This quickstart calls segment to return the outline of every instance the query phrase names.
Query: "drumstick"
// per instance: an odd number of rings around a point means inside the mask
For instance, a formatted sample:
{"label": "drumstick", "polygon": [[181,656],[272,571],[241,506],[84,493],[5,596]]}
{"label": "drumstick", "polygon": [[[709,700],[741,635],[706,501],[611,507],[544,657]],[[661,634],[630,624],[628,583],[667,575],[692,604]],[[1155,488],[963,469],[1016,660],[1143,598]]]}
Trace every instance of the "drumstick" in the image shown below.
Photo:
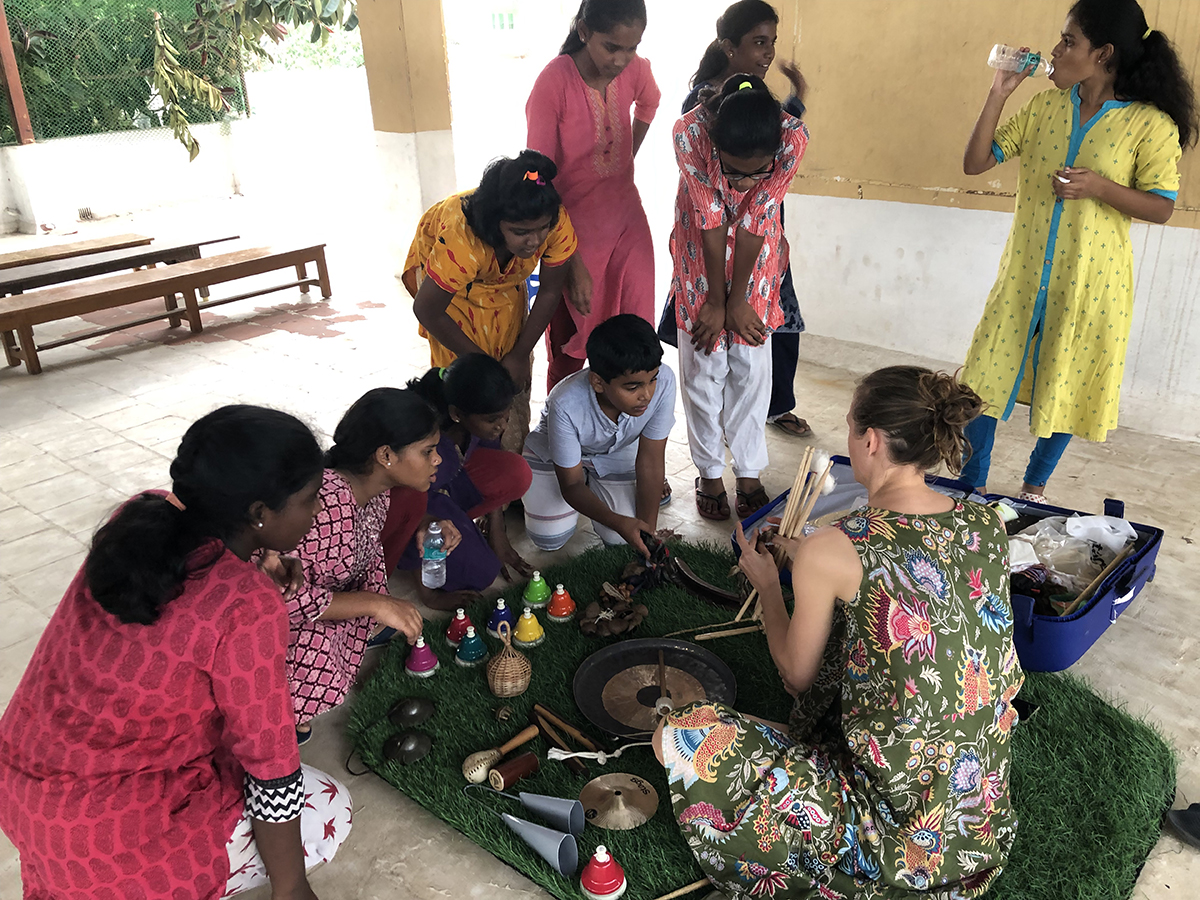
{"label": "drumstick", "polygon": [[757,623],[753,625],[725,631],[714,632],[697,635],[694,640],[699,641],[703,641],[744,634],[761,631],[763,627]]}
{"label": "drumstick", "polygon": [[709,879],[703,878],[684,887],[660,896],[655,900],[672,900],[710,885]]}
{"label": "drumstick", "polygon": [[601,749],[597,744],[576,728],[564,720],[550,709],[539,703],[535,703],[533,709],[537,714],[548,722],[565,732],[577,742],[591,751],[597,752]]}

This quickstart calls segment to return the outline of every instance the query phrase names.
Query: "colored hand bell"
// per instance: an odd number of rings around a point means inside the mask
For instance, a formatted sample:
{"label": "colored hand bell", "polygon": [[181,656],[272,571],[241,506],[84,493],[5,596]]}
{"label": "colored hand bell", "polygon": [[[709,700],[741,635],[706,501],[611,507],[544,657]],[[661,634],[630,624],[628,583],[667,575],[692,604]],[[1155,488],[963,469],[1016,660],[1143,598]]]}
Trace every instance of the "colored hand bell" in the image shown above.
{"label": "colored hand bell", "polygon": [[535,646],[543,642],[545,635],[544,629],[540,622],[527,605],[523,614],[518,620],[513,636],[513,643],[522,648],[527,648]]}
{"label": "colored hand bell", "polygon": [[486,661],[489,654],[483,639],[477,635],[473,626],[468,626],[465,633],[458,647],[455,659],[456,664],[466,667],[475,667]]}
{"label": "colored hand bell", "polygon": [[532,578],[524,590],[523,599],[526,606],[535,608],[545,606],[551,597],[551,590],[539,571],[534,571]]}
{"label": "colored hand bell", "polygon": [[433,675],[439,667],[439,662],[433,650],[426,644],[423,636],[419,636],[415,644],[410,650],[405,663],[405,669],[408,674],[416,677],[427,678]]}
{"label": "colored hand bell", "polygon": [[516,615],[512,609],[506,605],[504,600],[501,598],[497,600],[496,605],[488,620],[487,627],[487,631],[489,635],[495,638],[499,639],[499,626],[501,622],[508,622],[511,627],[515,627],[516,621]]}
{"label": "colored hand bell", "polygon": [[550,600],[547,610],[548,619],[553,622],[560,623],[565,623],[572,620],[576,611],[576,605],[571,597],[562,584],[558,584]]}
{"label": "colored hand bell", "polygon": [[590,900],[616,900],[624,894],[627,888],[627,882],[623,869],[610,854],[604,845],[599,845],[581,874],[581,892]]}
{"label": "colored hand bell", "polygon": [[464,609],[458,608],[455,615],[451,620],[446,632],[446,639],[448,644],[452,647],[457,648],[466,632],[468,627],[472,626],[471,620],[465,613]]}

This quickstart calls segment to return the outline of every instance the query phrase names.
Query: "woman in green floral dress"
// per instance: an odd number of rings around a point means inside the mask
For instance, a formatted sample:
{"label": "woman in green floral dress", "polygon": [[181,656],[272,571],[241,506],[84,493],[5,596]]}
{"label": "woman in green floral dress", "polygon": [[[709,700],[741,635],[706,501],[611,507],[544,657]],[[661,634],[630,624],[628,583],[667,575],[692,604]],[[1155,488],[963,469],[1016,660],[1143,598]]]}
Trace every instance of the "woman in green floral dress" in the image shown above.
{"label": "woman in green floral dress", "polygon": [[771,655],[796,703],[786,731],[716,703],[697,703],[669,715],[655,738],[655,750],[668,772],[675,815],[703,871],[730,897],[821,898],[968,898],[983,895],[1006,862],[1017,824],[1009,801],[1010,733],[1018,717],[1012,703],[1024,679],[1013,644],[1005,530],[995,513],[982,505],[952,499],[927,488],[922,475],[942,462],[957,472],[964,453],[963,427],[982,409],[979,396],[951,376],[914,367],[877,370],[858,386],[849,415],[849,453],[856,479],[867,488],[869,504],[799,542],[785,542],[793,572],[794,612],[789,618],[772,555],[749,544],[741,533],[742,569],[762,597],[765,632]]}

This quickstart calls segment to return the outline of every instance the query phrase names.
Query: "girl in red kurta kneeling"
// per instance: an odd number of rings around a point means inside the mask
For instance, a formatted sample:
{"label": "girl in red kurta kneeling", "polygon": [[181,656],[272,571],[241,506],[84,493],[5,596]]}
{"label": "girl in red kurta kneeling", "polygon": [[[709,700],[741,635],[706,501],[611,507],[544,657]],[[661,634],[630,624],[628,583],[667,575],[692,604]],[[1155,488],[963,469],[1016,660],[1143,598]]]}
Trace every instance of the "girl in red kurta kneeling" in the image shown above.
{"label": "girl in red kurta kneeling", "polygon": [[170,469],[173,493],[147,492],[130,499],[96,535],[88,557],[58,606],[0,723],[0,825],[18,849],[26,900],[144,897],[215,898],[271,881],[274,897],[313,898],[304,869],[330,858],[350,830],[350,795],[335,780],[300,764],[285,666],[289,626],[278,587],[249,560],[257,550],[290,551],[309,528],[315,511],[322,464],[320,447],[304,424],[280,411],[232,405],[207,415],[188,428]]}

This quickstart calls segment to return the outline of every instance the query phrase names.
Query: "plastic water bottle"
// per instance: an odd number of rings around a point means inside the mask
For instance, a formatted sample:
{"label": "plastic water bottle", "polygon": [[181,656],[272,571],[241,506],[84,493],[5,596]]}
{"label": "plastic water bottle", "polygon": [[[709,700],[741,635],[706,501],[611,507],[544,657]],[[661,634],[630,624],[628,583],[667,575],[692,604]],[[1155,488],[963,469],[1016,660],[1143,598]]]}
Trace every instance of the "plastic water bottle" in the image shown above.
{"label": "plastic water bottle", "polygon": [[429,525],[424,538],[422,550],[422,564],[421,573],[422,583],[426,588],[435,589],[442,588],[446,581],[446,554],[444,549],[445,541],[439,522],[435,521]]}
{"label": "plastic water bottle", "polygon": [[1053,73],[1054,69],[1053,64],[1039,53],[1031,51],[1025,51],[1002,44],[996,44],[991,50],[988,60],[988,64],[991,68],[1015,72],[1022,72],[1032,67],[1031,76],[1047,76]]}

